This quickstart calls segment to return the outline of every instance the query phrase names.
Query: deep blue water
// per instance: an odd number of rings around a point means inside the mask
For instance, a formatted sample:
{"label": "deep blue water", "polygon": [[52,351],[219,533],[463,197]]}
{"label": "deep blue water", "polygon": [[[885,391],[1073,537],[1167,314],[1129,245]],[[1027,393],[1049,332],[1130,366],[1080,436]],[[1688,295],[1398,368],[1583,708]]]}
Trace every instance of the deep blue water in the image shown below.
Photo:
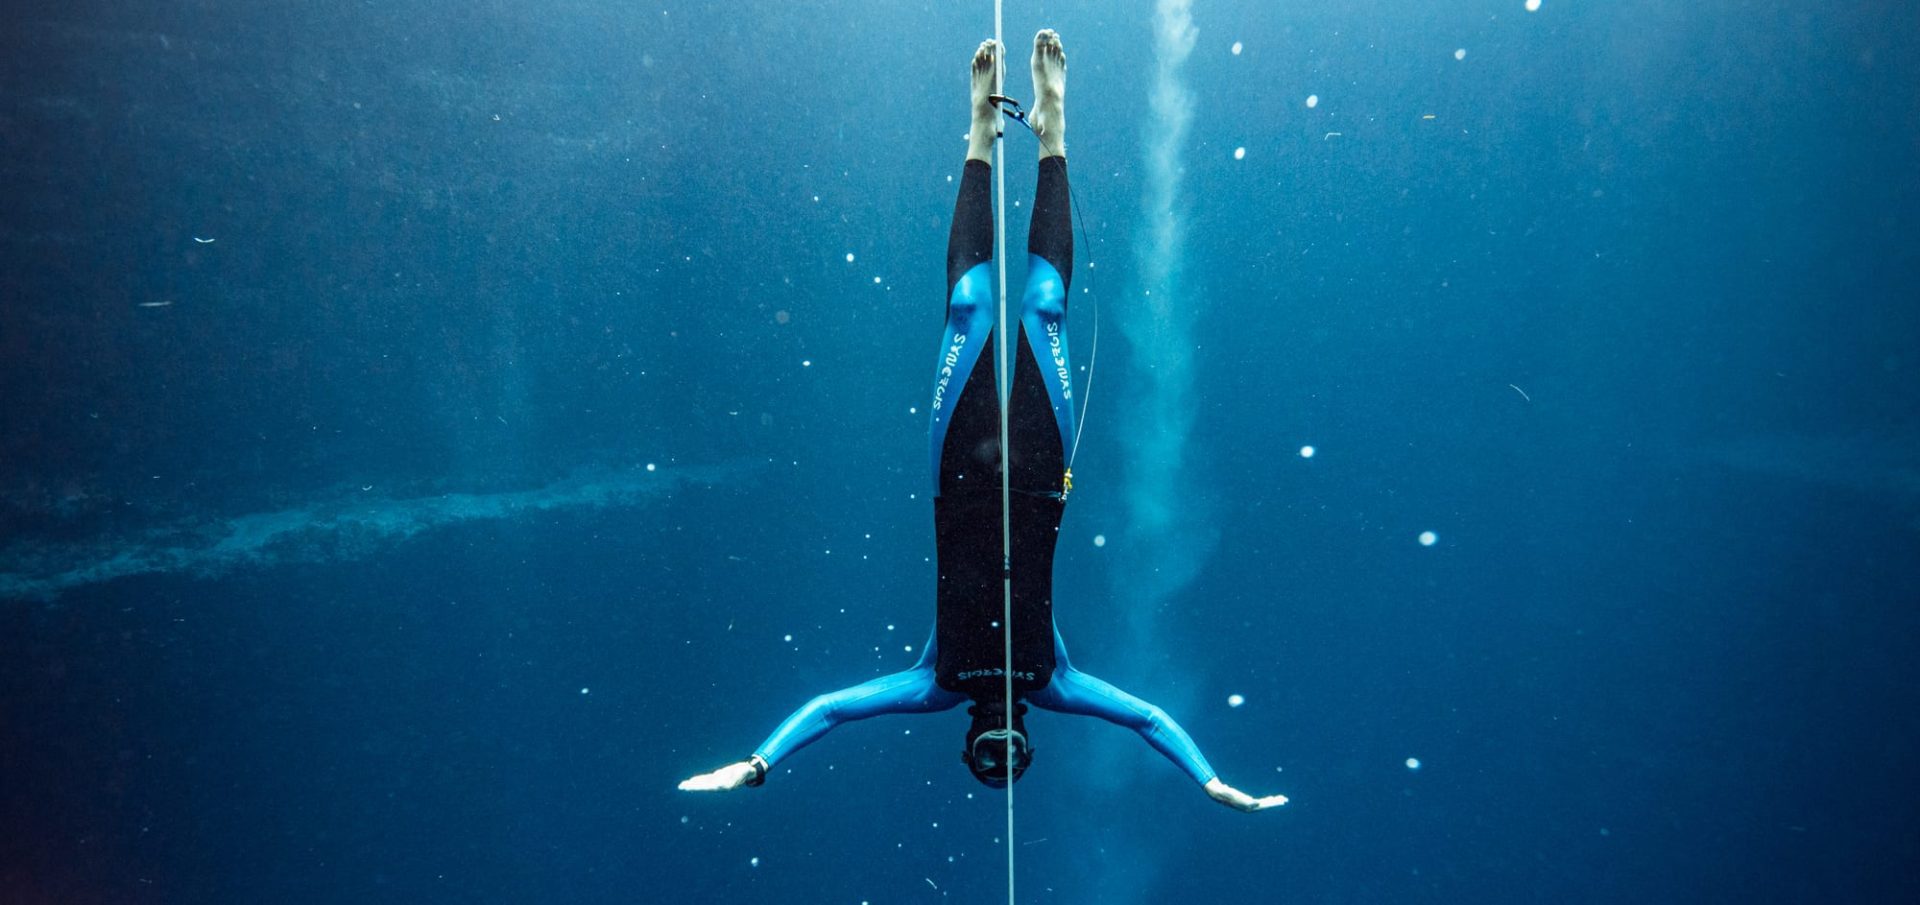
{"label": "deep blue water", "polygon": [[[677,780],[739,758],[809,696],[909,665],[933,615],[925,401],[941,316],[944,239],[964,149],[967,55],[991,30],[991,3],[15,3],[0,48],[0,902],[994,902],[1005,895],[1004,805],[958,764],[963,714],[849,724],[779,767],[763,788],[719,797],[677,792]],[[1024,48],[1035,27],[1057,27],[1070,57],[1068,146],[1083,234],[1071,331],[1084,368],[1098,304],[1101,348],[1056,573],[1057,614],[1078,665],[1168,708],[1236,787],[1293,798],[1278,812],[1231,813],[1122,729],[1050,714],[1033,717],[1038,760],[1017,790],[1019,898],[1036,902],[1910,902],[1920,895],[1920,666],[1920,307],[1919,13],[1895,2],[1379,2],[1311,6],[1194,0],[1190,57],[1170,50],[1166,12],[1147,2],[1008,4],[1012,94],[1028,96]],[[1033,140],[1007,135],[1010,247],[1023,239]]]}

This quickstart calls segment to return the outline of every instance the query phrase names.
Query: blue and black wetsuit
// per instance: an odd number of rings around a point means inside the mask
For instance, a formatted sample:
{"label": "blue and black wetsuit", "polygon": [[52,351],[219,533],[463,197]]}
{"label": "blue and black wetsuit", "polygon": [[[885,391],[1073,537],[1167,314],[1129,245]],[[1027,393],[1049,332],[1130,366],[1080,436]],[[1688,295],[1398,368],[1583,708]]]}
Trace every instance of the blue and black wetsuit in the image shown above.
{"label": "blue and black wetsuit", "polygon": [[[939,584],[935,628],[914,667],[813,699],[786,719],[755,752],[771,766],[839,724],[886,714],[944,711],[969,700],[994,701],[1005,695],[1004,603],[998,387],[994,371],[996,316],[992,290],[993,223],[988,163],[966,162],[949,238],[947,320],[935,376],[930,429]],[[1029,271],[1021,306],[1012,385],[1006,395],[1009,441],[1013,664],[1014,696],[1048,711],[1095,716],[1134,730],[1199,783],[1216,776],[1192,740],[1164,711],[1072,667],[1052,616],[1052,563],[1064,504],[1063,479],[1072,437],[1073,386],[1066,333],[1067,292],[1074,267],[1070,201],[1064,157],[1042,159],[1029,233]]]}

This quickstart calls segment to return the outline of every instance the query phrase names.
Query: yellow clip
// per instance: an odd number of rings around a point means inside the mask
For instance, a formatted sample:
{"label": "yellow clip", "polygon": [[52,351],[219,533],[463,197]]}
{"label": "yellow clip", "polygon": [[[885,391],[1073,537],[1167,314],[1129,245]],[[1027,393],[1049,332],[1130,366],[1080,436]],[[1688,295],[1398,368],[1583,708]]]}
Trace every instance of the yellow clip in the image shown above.
{"label": "yellow clip", "polygon": [[1067,467],[1063,479],[1063,489],[1061,495],[1063,502],[1067,495],[1071,493],[1073,486],[1071,469]]}

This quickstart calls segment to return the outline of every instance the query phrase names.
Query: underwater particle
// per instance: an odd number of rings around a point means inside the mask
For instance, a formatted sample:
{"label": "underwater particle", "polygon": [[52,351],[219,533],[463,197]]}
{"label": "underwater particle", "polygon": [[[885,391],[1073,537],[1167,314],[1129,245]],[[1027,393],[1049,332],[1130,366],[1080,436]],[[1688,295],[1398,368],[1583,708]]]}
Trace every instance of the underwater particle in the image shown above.
{"label": "underwater particle", "polygon": [[1419,543],[1423,546],[1433,546],[1437,541],[1437,535],[1432,531],[1422,531],[1418,537]]}
{"label": "underwater particle", "polygon": [[801,363],[803,367],[811,367],[811,359],[804,359]]}
{"label": "underwater particle", "polygon": [[1541,5],[1541,0],[1526,0],[1525,5],[1526,12],[1534,12],[1538,11]]}
{"label": "underwater particle", "polygon": [[582,695],[588,695],[591,690],[587,687],[582,687],[579,692]]}
{"label": "underwater particle", "polygon": [[750,866],[756,868],[759,866],[760,860],[757,856],[750,858]]}
{"label": "underwater particle", "polygon": [[774,317],[776,323],[783,325],[790,323],[791,319],[791,315],[789,311],[782,309],[775,312]]}
{"label": "underwater particle", "polygon": [[1453,55],[1456,60],[1464,60],[1468,52],[1464,48],[1460,48],[1455,51]]}
{"label": "underwater particle", "polygon": [[657,467],[655,463],[647,463],[645,467],[646,471],[651,472],[656,471]]}
{"label": "underwater particle", "polygon": [[1308,108],[1316,108],[1319,102],[1318,94],[1312,94],[1306,99],[1305,104]]}
{"label": "underwater particle", "polygon": [[1241,706],[1245,703],[1245,698],[1239,694],[1232,694],[1228,696],[1227,702],[1230,707],[1237,708]]}
{"label": "underwater particle", "polygon": [[1246,150],[1244,146],[1236,148],[1233,153],[1234,159],[1239,160],[1244,159],[1246,154]]}
{"label": "underwater particle", "polygon": [[877,275],[873,277],[873,283],[878,284],[882,283],[882,278]]}
{"label": "underwater particle", "polygon": [[792,634],[787,634],[782,638],[786,642],[792,642],[793,638]]}
{"label": "underwater particle", "polygon": [[903,650],[910,653],[913,649],[913,645],[903,645]]}
{"label": "underwater particle", "polygon": [[213,238],[204,238],[197,236],[193,236],[193,241],[199,244],[212,244],[217,240]]}
{"label": "underwater particle", "polygon": [[1421,763],[1418,758],[1410,757],[1405,760],[1405,767],[1410,771],[1417,771],[1421,769]]}
{"label": "underwater particle", "polygon": [[680,819],[680,823],[684,825],[689,823],[689,816],[683,815]]}
{"label": "underwater particle", "polygon": [[1094,546],[1099,547],[1104,547],[1106,543],[1106,539],[1104,534],[1097,534],[1093,539]]}
{"label": "underwater particle", "polygon": [[845,257],[846,262],[851,263],[855,261],[855,256],[853,252],[847,252]]}
{"label": "underwater particle", "polygon": [[1316,450],[1312,445],[1303,445],[1299,451],[1300,457],[1308,459],[1314,457]]}
{"label": "underwater particle", "polygon": [[1243,50],[1243,46],[1242,42],[1236,41],[1231,45],[1231,53],[1234,55],[1240,55]]}

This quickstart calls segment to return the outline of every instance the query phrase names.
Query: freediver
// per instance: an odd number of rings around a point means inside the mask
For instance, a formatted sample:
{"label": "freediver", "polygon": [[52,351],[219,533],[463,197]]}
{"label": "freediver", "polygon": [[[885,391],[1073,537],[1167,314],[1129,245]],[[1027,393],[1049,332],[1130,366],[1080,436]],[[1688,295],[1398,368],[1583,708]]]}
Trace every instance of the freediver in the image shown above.
{"label": "freediver", "polygon": [[[1070,481],[1066,453],[1073,443],[1072,384],[1065,327],[1066,297],[1073,270],[1073,242],[1064,141],[1065,56],[1055,31],[1037,33],[1031,63],[1036,103],[1026,121],[1039,140],[1039,172],[1029,231],[1029,270],[1018,323],[1021,336],[1007,405],[1010,503],[1003,513],[994,355],[995,310],[990,278],[994,235],[989,158],[1000,130],[999,43],[983,41],[972,58],[969,147],[949,235],[947,323],[938,356],[931,409],[931,440],[938,575],[936,624],[914,667],[815,698],[783,721],[748,759],[682,781],[682,791],[724,791],[762,784],[771,767],[842,723],[886,714],[943,712],[969,700],[971,720],[961,757],[977,780],[996,789],[1018,780],[1032,763],[1033,748],[1024,721],[1028,702],[1044,710],[1097,717],[1136,731],[1221,803],[1248,813],[1285,804],[1286,796],[1253,797],[1222,782],[1187,733],[1161,709],[1073,667],[1053,621],[1051,587],[1054,550]],[[1008,566],[1012,584],[1012,700],[1008,702],[1002,615]],[[1011,563],[1003,560],[1002,517],[1011,528]]]}

